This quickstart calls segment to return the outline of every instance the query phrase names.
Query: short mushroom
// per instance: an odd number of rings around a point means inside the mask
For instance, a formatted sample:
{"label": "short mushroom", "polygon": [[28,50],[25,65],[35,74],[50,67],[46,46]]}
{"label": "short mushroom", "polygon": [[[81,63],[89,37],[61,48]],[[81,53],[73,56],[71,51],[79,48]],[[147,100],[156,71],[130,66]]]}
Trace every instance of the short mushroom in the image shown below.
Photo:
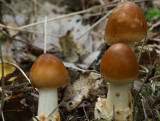
{"label": "short mushroom", "polygon": [[117,6],[109,17],[106,27],[105,32],[105,39],[108,45],[111,45],[117,43],[124,43],[131,47],[134,52],[135,41],[136,42],[138,42],[142,40],[146,36],[147,32],[147,23],[143,12],[141,8],[133,2],[129,1],[126,1],[121,3]]}
{"label": "short mushroom", "polygon": [[[58,103],[57,88],[64,86],[69,80],[68,73],[63,63],[55,56],[51,54],[43,54],[39,56],[33,64],[30,71],[30,77],[31,83],[34,87],[38,89],[39,93],[39,97],[38,112],[39,119],[45,118],[44,119],[43,121],[49,121],[47,120],[54,121],[60,121],[60,116],[58,110]],[[53,111],[53,115],[50,116],[50,113],[51,115]]]}
{"label": "short mushroom", "polygon": [[121,120],[126,120],[127,117],[129,119],[126,121],[131,121],[132,115],[132,97],[130,92],[129,91],[129,83],[131,83],[137,78],[138,74],[138,65],[136,57],[130,47],[122,43],[118,43],[113,45],[105,52],[105,53],[101,61],[100,66],[100,72],[103,79],[109,82],[109,87],[107,97],[108,98],[103,100],[99,99],[97,100],[100,100],[96,103],[95,112],[96,118],[102,114],[97,114],[97,109],[104,112],[104,109],[107,113],[106,118],[110,115],[113,114],[113,106],[115,106],[115,115],[116,121]]}

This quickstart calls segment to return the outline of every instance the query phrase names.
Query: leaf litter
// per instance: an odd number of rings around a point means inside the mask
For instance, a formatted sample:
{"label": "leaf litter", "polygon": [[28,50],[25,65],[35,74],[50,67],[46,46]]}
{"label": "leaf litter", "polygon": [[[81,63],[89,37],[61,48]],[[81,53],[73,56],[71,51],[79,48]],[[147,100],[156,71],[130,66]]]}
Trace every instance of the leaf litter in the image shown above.
{"label": "leaf litter", "polygon": [[[68,70],[71,82],[66,86],[59,89],[59,106],[61,114],[61,120],[68,121],[75,121],[94,120],[94,107],[98,97],[106,98],[107,94],[107,84],[101,77],[99,73],[99,65],[103,54],[108,47],[104,42],[104,31],[107,19],[107,18],[94,28],[89,31],[86,30],[92,26],[95,22],[101,18],[107,10],[112,9],[112,7],[109,8],[101,7],[101,9],[95,9],[87,13],[79,14],[50,22],[47,22],[47,52],[54,54],[64,61],[64,63]],[[98,5],[104,5],[104,3],[111,5],[119,1],[116,0],[111,1],[109,0],[105,1],[101,0],[81,3],[77,0],[69,5],[67,2],[45,1],[25,1],[15,0],[11,1],[4,1],[0,2],[5,6],[0,7],[0,11],[3,11],[3,19],[1,19],[1,25],[8,25],[14,29],[9,29],[1,26],[0,31],[0,36],[2,43],[2,49],[5,50],[2,54],[14,60],[28,76],[30,69],[33,62],[39,55],[43,53],[43,45],[44,47],[43,36],[44,28],[43,24],[39,24],[36,26],[31,26],[25,29],[15,30],[17,29],[38,21],[44,20],[44,16],[51,18],[62,16],[69,13],[86,9]],[[139,75],[138,79],[134,81],[134,87],[132,91],[135,107],[134,114],[137,121],[147,120],[156,121],[160,120],[160,81],[160,62],[159,58],[160,52],[160,41],[159,18],[153,18],[148,21],[148,28],[149,26],[148,38],[143,49],[140,61]],[[32,121],[32,117],[37,114],[38,95],[38,91],[34,89],[20,71],[14,67],[13,71],[5,67],[4,66],[5,76],[5,85],[4,89],[5,95],[3,112],[5,121]],[[140,2],[138,3],[145,11],[150,8],[159,8],[158,0],[154,0],[152,1]],[[136,48],[135,53],[138,57],[142,46],[142,42],[136,43]],[[79,40],[78,38],[86,31],[86,33]],[[73,9],[72,4],[78,5]],[[144,9],[144,4],[149,6]],[[10,21],[10,25],[6,23]],[[9,80],[14,77],[17,77],[11,80]],[[0,90],[2,93],[2,87]]]}

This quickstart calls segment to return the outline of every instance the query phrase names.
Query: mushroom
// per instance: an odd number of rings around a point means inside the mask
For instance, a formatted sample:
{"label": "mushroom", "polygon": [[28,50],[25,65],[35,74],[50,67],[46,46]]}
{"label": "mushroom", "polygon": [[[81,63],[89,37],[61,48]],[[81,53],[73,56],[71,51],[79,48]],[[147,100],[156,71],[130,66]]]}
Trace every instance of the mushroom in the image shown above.
{"label": "mushroom", "polygon": [[133,2],[129,1],[126,1],[121,3],[117,6],[109,17],[106,27],[105,32],[105,39],[108,45],[111,45],[117,43],[124,43],[131,47],[134,52],[134,50],[135,42],[139,42],[140,41],[146,36],[147,32],[147,23],[143,12],[141,8]]}
{"label": "mushroom", "polygon": [[[133,82],[137,77],[138,75],[138,63],[136,57],[131,49],[128,45],[122,43],[119,43],[112,45],[104,54],[100,64],[100,72],[103,79],[109,82],[109,87],[107,97],[107,99],[103,99],[103,100],[98,99],[98,102],[96,103],[95,112],[95,116],[96,118],[100,118],[101,116],[101,110],[104,118],[104,114],[106,114],[106,118],[112,114],[113,114],[113,106],[115,106],[115,120],[117,121],[121,120],[120,121],[124,120],[125,121],[131,121],[132,115],[132,97],[130,92],[129,91],[129,84]],[[105,109],[106,113],[104,113],[104,111]]]}
{"label": "mushroom", "polygon": [[[69,80],[68,73],[64,65],[56,56],[49,54],[43,54],[39,56],[33,64],[30,71],[30,76],[31,84],[36,88],[38,88],[39,93],[38,112],[39,119],[45,121],[60,121],[60,117],[57,107],[58,109],[58,103],[57,88],[64,86]],[[51,114],[53,115],[50,115]]]}

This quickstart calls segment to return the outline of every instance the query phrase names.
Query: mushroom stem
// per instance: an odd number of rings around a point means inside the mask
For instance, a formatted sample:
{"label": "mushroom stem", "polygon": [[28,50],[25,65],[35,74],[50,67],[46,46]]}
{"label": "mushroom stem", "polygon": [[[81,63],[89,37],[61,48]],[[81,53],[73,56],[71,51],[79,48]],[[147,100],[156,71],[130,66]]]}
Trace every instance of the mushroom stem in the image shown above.
{"label": "mushroom stem", "polygon": [[48,116],[54,111],[53,115],[54,114],[57,114],[58,112],[58,107],[57,109],[58,105],[58,99],[57,92],[57,88],[40,88],[39,91],[39,97],[38,110],[38,114],[39,116],[42,112],[43,113]]}
{"label": "mushroom stem", "polygon": [[122,42],[125,44],[129,46],[132,50],[134,53],[135,47],[135,42],[127,41],[129,42]]}
{"label": "mushroom stem", "polygon": [[129,93],[129,89],[128,84],[121,85],[121,86],[114,84],[110,84],[109,86],[107,98],[107,105],[108,103],[107,107],[106,107],[109,114],[113,112],[113,107],[114,105],[116,110],[119,109],[124,109],[128,107],[129,107],[129,96],[128,98]]}

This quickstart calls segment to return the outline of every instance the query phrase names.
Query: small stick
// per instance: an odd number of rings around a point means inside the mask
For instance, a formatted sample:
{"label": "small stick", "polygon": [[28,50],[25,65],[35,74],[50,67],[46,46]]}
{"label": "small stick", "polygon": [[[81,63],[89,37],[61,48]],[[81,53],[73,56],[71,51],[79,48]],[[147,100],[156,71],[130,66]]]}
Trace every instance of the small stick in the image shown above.
{"label": "small stick", "polygon": [[4,64],[9,64],[15,66],[24,76],[30,84],[31,84],[30,80],[21,68],[17,65],[13,63],[9,62],[4,62]]}
{"label": "small stick", "polygon": [[115,121],[115,105],[113,105],[113,121]]}
{"label": "small stick", "polygon": [[7,7],[15,13],[13,14],[18,14],[19,12],[15,9],[14,8],[14,7],[8,4],[3,0],[0,1]]}
{"label": "small stick", "polygon": [[[60,16],[48,19],[47,22],[48,22],[60,19],[70,17],[76,15],[81,14],[92,11],[96,9],[99,9],[105,7],[113,7],[117,5],[118,4],[113,4],[109,5],[103,4],[105,5],[100,5],[94,6],[85,10],[80,11],[72,13],[65,15]],[[30,24],[17,28],[18,30],[27,28],[33,26],[40,25],[38,24],[42,24],[46,21],[42,20],[44,21],[40,21],[35,23]],[[149,1],[147,0],[139,0],[137,1],[137,0],[133,2],[140,2]]]}
{"label": "small stick", "polygon": [[[45,34],[40,32],[28,30],[23,30],[18,28],[14,28],[10,26],[5,26],[7,25],[0,24],[0,27],[8,29],[11,29],[17,31],[28,32],[36,34]],[[61,36],[62,35],[52,34],[46,34],[49,36],[60,38]]]}
{"label": "small stick", "polygon": [[1,113],[2,117],[2,121],[5,121],[4,116],[3,110]]}
{"label": "small stick", "polygon": [[47,40],[47,16],[45,17],[44,30],[44,53],[46,53]]}
{"label": "small stick", "polygon": [[157,61],[155,61],[152,66],[148,73],[147,74],[143,83],[141,87],[137,93],[135,97],[135,99],[136,99],[142,90],[145,84],[145,83],[149,76],[151,71],[157,63]]}
{"label": "small stick", "polygon": [[83,110],[85,114],[85,116],[87,119],[87,121],[90,121],[85,110],[84,105],[83,106]]}
{"label": "small stick", "polygon": [[84,32],[78,37],[75,39],[77,40],[81,38],[83,36],[88,32],[91,30],[100,23],[107,17],[111,14],[112,10],[110,11],[104,16],[94,24]]}
{"label": "small stick", "polygon": [[37,1],[36,3],[39,7],[43,8],[46,12],[51,13],[53,11],[51,11],[45,7],[43,6],[45,5],[43,5]]}
{"label": "small stick", "polygon": [[141,103],[142,101],[143,113],[144,111],[145,120],[147,121],[148,118],[145,107],[145,100],[143,96],[142,95]]}
{"label": "small stick", "polygon": [[[65,15],[63,15],[56,17],[48,19],[47,18],[47,22],[53,21],[64,18],[70,17],[76,15],[81,14],[92,11],[96,9],[99,9],[103,7],[107,7],[116,6],[117,4],[108,5],[104,4],[105,5],[98,5],[85,10],[80,11],[72,13]],[[41,24],[45,23],[44,22],[44,21],[45,20],[41,21],[35,23],[29,24],[18,28],[20,29],[29,28],[27,27],[35,26]]]}
{"label": "small stick", "polygon": [[140,61],[142,53],[145,43],[147,39],[147,34],[143,42],[142,47],[139,54],[138,59],[138,63],[140,63]]}
{"label": "small stick", "polygon": [[1,65],[2,75],[1,79],[2,91],[2,95],[1,100],[2,100],[1,104],[1,108],[0,111],[1,109],[1,114],[3,121],[4,121],[3,110],[4,101],[5,95],[4,89],[5,85],[4,72],[4,64],[2,54],[1,44],[0,46],[0,54],[1,58],[0,56],[1,61]]}
{"label": "small stick", "polygon": [[[155,61],[152,66],[151,68],[146,75],[146,76],[142,85],[135,96],[133,102],[134,102],[133,105],[133,111],[135,116],[136,111],[135,113],[135,98],[136,100],[138,96],[142,90],[145,84],[145,83],[149,76],[151,72],[151,71],[157,63],[157,61]],[[136,120],[134,116],[133,118],[133,121],[135,121]]]}

